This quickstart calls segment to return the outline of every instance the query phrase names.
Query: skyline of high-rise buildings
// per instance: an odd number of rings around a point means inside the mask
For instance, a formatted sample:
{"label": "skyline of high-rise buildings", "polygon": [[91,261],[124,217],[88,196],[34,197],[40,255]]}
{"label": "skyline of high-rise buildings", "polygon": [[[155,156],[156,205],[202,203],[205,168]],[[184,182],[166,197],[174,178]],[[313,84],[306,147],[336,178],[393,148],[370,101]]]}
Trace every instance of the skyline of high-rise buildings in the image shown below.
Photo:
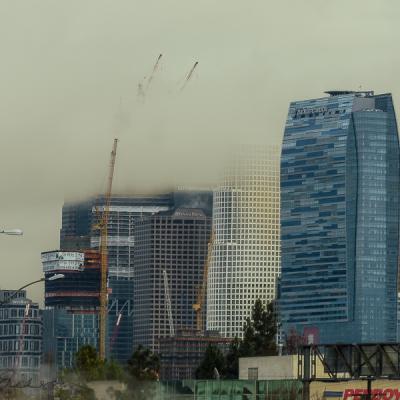
{"label": "skyline of high-rise buildings", "polygon": [[[108,225],[108,298],[107,357],[125,363],[137,345],[141,344],[156,352],[160,351],[159,343],[187,343],[189,338],[174,336],[172,331],[195,331],[190,340],[218,333],[222,340],[242,336],[244,322],[258,298],[266,304],[277,299],[278,311],[284,333],[289,334],[293,328],[307,341],[315,343],[356,342],[395,342],[398,335],[397,291],[400,197],[400,154],[396,119],[390,94],[375,95],[372,91],[330,91],[327,96],[315,99],[295,101],[290,104],[281,150],[276,146],[242,145],[232,159],[223,178],[213,192],[190,190],[144,196],[112,195]],[[58,368],[72,367],[74,354],[83,343],[97,346],[98,316],[99,268],[87,268],[87,253],[97,254],[100,233],[94,228],[106,206],[102,195],[74,203],[64,203],[59,250],[42,253],[45,275],[67,271],[63,280],[45,283],[44,357],[52,357]],[[202,309],[204,314],[202,333],[196,332],[196,315],[193,309],[197,292],[203,281],[208,242],[212,236],[211,261],[208,266],[207,295]],[[73,275],[82,277],[75,285]],[[83,290],[86,281],[89,289]]]}
{"label": "skyline of high-rise buildings", "polygon": [[399,253],[399,176],[399,140],[391,94],[376,95],[372,92],[333,91],[323,98],[297,101],[290,104],[284,135],[281,162],[281,230],[282,268],[279,304],[284,330],[294,328],[311,343],[342,343],[395,342],[396,338],[398,257]]}
{"label": "skyline of high-rise buildings", "polygon": [[264,303],[274,301],[276,293],[276,282],[280,271],[279,180],[279,151],[278,147],[248,145],[242,146],[232,158],[231,165],[227,166],[223,182],[214,190],[213,215],[214,240],[212,247],[212,256],[208,274],[207,303],[207,329],[219,331],[223,337],[242,337],[244,319],[250,316],[252,306],[257,299],[261,299]]}

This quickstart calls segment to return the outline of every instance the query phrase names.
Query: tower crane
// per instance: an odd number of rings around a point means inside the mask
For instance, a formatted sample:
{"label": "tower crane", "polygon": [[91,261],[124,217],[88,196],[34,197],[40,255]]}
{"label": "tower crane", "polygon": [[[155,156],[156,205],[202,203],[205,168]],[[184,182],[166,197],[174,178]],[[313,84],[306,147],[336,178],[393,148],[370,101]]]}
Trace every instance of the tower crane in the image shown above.
{"label": "tower crane", "polygon": [[203,319],[203,307],[205,302],[207,286],[207,282],[209,266],[211,262],[212,252],[215,237],[214,230],[212,230],[210,239],[208,245],[207,257],[206,260],[203,271],[203,276],[202,281],[197,291],[196,302],[192,307],[196,314],[196,329],[200,331],[204,330]]}
{"label": "tower crane", "polygon": [[101,272],[100,304],[99,323],[99,357],[102,361],[105,359],[106,335],[107,311],[108,294],[107,287],[108,257],[107,238],[108,240],[108,228],[109,212],[111,200],[112,187],[116,155],[118,139],[114,139],[113,147],[110,160],[108,180],[105,195],[105,205],[99,222],[96,227],[100,230],[100,242]]}
{"label": "tower crane", "polygon": [[199,63],[196,61],[185,78],[184,82],[180,90],[181,91],[183,91],[185,88],[187,84],[191,79],[194,72]]}
{"label": "tower crane", "polygon": [[175,332],[173,320],[172,311],[172,307],[170,293],[169,289],[168,278],[166,270],[163,270],[164,283],[165,295],[168,317],[169,320],[170,334],[171,337],[175,336]]}

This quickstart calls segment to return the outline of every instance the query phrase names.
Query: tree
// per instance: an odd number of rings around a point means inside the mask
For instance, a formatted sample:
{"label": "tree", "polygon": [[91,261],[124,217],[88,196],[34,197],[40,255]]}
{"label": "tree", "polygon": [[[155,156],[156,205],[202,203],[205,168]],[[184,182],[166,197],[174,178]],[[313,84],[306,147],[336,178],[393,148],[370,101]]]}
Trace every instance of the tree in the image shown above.
{"label": "tree", "polygon": [[225,361],[224,356],[220,349],[215,345],[209,344],[205,352],[204,357],[196,371],[196,379],[215,379],[217,373],[220,374],[225,374]]}
{"label": "tree", "polygon": [[140,380],[153,380],[158,379],[160,370],[160,359],[158,355],[145,348],[141,345],[139,345],[128,361],[128,368],[130,375]]}
{"label": "tree", "polygon": [[285,353],[289,355],[296,354],[298,353],[298,350],[301,345],[305,344],[305,338],[301,335],[292,327],[289,332],[285,339]]}
{"label": "tree", "polygon": [[226,367],[225,370],[225,378],[230,379],[237,379],[239,372],[239,365],[240,349],[241,341],[239,338],[235,337],[233,341],[230,344],[229,349],[226,355],[225,360]]}
{"label": "tree", "polygon": [[88,344],[79,349],[75,356],[75,366],[73,370],[66,370],[63,377],[67,381],[71,381],[71,375],[77,375],[82,379],[86,381],[101,380],[123,380],[124,376],[123,370],[119,364],[112,360],[110,361],[102,361],[98,356],[96,349]]}
{"label": "tree", "polygon": [[84,376],[86,380],[91,380],[95,379],[96,375],[100,375],[100,370],[102,369],[103,363],[99,358],[97,352],[95,348],[89,345],[86,345],[81,347],[78,351],[75,356],[75,364],[77,372],[78,372]]}
{"label": "tree", "polygon": [[156,393],[156,384],[155,380],[157,380],[159,376],[160,366],[160,359],[158,354],[154,353],[140,345],[139,345],[128,361],[128,370],[127,368],[128,375],[126,380],[127,388],[124,392],[115,392],[115,398],[122,400],[146,400],[154,398]]}
{"label": "tree", "polygon": [[262,356],[275,355],[277,354],[275,338],[277,332],[276,317],[274,310],[273,303],[268,303],[266,307],[265,307],[259,298],[252,307],[251,318],[247,318],[244,325],[244,336],[240,346],[240,352],[241,356]]}

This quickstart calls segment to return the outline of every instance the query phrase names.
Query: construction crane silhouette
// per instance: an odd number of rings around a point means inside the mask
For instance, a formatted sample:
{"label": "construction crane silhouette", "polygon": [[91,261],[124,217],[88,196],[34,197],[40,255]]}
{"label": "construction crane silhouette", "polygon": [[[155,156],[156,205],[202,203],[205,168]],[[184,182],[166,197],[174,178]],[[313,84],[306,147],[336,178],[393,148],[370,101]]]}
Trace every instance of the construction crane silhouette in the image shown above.
{"label": "construction crane silhouette", "polygon": [[197,291],[196,302],[192,307],[196,314],[196,329],[200,331],[204,330],[203,315],[203,307],[205,302],[207,286],[207,282],[209,266],[211,262],[213,246],[215,237],[214,230],[212,230],[210,239],[208,244],[208,248],[206,260],[203,271],[203,277],[200,285]]}
{"label": "construction crane silhouette", "polygon": [[94,229],[98,229],[100,233],[100,243],[99,247],[101,267],[100,307],[99,318],[99,357],[101,360],[105,360],[106,337],[107,312],[108,294],[107,282],[108,264],[108,250],[107,246],[108,236],[108,230],[109,212],[111,200],[112,187],[118,139],[114,139],[113,147],[110,160],[108,180],[105,195],[105,204],[98,223],[94,227]]}
{"label": "construction crane silhouette", "polygon": [[162,57],[162,54],[160,54],[157,59],[155,65],[154,64],[152,72],[147,82],[146,89],[146,93],[150,85],[153,80],[156,73],[159,67],[160,62]]}
{"label": "construction crane silhouette", "polygon": [[199,63],[196,61],[192,67],[187,75],[181,88],[180,91],[183,91],[185,88],[187,84],[191,79],[194,72]]}
{"label": "construction crane silhouette", "polygon": [[165,297],[167,310],[169,323],[170,333],[171,337],[175,336],[174,321],[173,323],[172,308],[171,299],[168,281],[168,278],[166,270],[163,270],[164,283]]}
{"label": "construction crane silhouette", "polygon": [[[142,100],[144,101],[150,86],[155,77],[156,73],[159,68],[160,62],[163,55],[161,54],[160,53],[154,65],[151,73],[148,79],[145,77],[142,80],[138,85],[138,97],[143,99]],[[146,79],[147,79],[147,82],[145,86],[145,83]]]}

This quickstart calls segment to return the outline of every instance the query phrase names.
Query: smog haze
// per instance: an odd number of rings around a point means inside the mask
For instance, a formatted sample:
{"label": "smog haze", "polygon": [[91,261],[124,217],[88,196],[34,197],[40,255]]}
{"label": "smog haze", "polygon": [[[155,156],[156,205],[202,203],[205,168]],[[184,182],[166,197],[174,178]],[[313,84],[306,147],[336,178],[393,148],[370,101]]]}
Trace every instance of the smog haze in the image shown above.
{"label": "smog haze", "polygon": [[[393,93],[396,107],[400,105],[400,84],[397,77],[400,66],[400,54],[397,50],[400,33],[398,26],[400,3],[394,0],[339,0],[328,2],[317,0],[191,1],[173,0],[153,1],[120,0],[112,1],[92,0],[58,1],[48,0],[4,1],[0,2],[0,84],[1,174],[1,228],[23,228],[24,237],[0,237],[1,267],[3,272],[2,289],[15,289],[42,276],[39,252],[58,248],[63,200],[79,199],[104,191],[113,137],[119,137],[114,193],[140,193],[165,191],[177,186],[210,187],[215,184],[232,146],[239,144],[280,144],[289,102],[297,99],[323,97],[323,92],[330,89],[369,90]],[[27,292],[33,300],[42,302],[43,286],[37,285]],[[161,58],[151,83],[147,86],[154,64],[161,53]],[[186,85],[184,79],[197,61],[196,67]],[[141,82],[145,95],[137,88]]]}

